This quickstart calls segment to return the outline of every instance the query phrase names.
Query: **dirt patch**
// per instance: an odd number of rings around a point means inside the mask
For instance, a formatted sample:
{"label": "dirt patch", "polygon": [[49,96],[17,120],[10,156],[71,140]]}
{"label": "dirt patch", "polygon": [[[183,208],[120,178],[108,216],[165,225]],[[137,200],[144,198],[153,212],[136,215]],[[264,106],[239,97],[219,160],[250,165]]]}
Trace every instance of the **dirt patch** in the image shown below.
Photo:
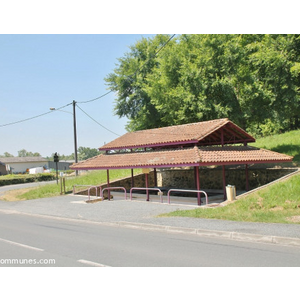
{"label": "dirt patch", "polygon": [[280,206],[278,206],[271,208],[270,211],[282,211],[284,208]]}
{"label": "dirt patch", "polygon": [[27,199],[23,198],[22,199],[22,195],[27,192],[33,189],[34,188],[28,188],[26,189],[19,189],[7,191],[1,198],[3,198],[0,200],[9,201],[23,201]]}
{"label": "dirt patch", "polygon": [[296,215],[298,216],[293,216],[285,218],[288,219],[286,220],[296,223],[300,223],[300,215]]}

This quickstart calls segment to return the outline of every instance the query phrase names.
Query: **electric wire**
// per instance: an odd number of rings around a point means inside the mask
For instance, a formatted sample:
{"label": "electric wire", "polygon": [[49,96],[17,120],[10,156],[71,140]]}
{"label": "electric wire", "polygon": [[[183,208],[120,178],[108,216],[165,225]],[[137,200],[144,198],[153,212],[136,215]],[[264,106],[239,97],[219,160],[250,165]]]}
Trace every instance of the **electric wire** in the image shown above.
{"label": "electric wire", "polygon": [[17,121],[5,124],[0,125],[0,127],[3,127],[16,124],[31,120],[48,114],[52,113],[57,110],[57,111],[62,109],[70,105],[72,105],[72,103],[70,103],[68,104],[63,106],[59,108],[57,108],[54,110],[49,111],[45,113],[37,115],[32,117]]}
{"label": "electric wire", "polygon": [[128,76],[128,77],[132,77],[137,75],[137,73],[141,71],[141,70],[150,60],[151,59],[152,59],[157,56],[160,51],[174,38],[176,34],[173,34],[161,47],[157,50],[153,56],[154,57],[147,58],[149,59],[145,61],[143,65],[139,68],[138,69],[133,75]]}
{"label": "electric wire", "polygon": [[79,101],[76,103],[87,103],[92,102],[104,97],[114,91],[112,90],[111,90],[106,93],[96,98],[90,100],[84,101]]}
{"label": "electric wire", "polygon": [[[72,105],[72,102],[54,110],[49,111],[42,114],[38,115],[28,118],[14,122],[9,123],[0,125],[0,127],[3,127],[20,123],[34,119],[55,112],[53,111],[58,111],[70,105]],[[113,90],[109,90],[108,92],[96,98],[90,100],[84,101],[79,101],[75,103],[83,103],[83,104],[95,101],[100,99],[113,92]],[[159,52],[173,39],[176,34],[173,34],[155,53],[154,56],[155,58]],[[110,130],[99,123],[85,112],[76,104],[76,106],[90,118],[96,122],[99,125],[105,129],[116,135],[121,136],[116,133]],[[134,74],[127,76],[129,78],[136,75],[144,66],[150,59],[150,57]]]}
{"label": "electric wire", "polygon": [[[159,49],[155,52],[154,56],[145,61],[142,66],[137,69],[132,75],[128,75],[127,78],[131,78],[137,75],[146,64],[147,63],[148,63],[150,59],[152,59],[157,56],[160,51],[174,38],[176,34],[173,34]],[[109,90],[108,92],[96,98],[90,100],[84,101],[79,101],[76,103],[87,103],[98,100],[98,99],[102,98],[107,95],[114,91],[113,90]]]}
{"label": "electric wire", "polygon": [[78,108],[87,116],[100,126],[110,132],[118,136],[120,136],[120,135],[107,128],[101,124],[92,117],[81,108],[77,105],[77,104],[76,102],[76,107]]}

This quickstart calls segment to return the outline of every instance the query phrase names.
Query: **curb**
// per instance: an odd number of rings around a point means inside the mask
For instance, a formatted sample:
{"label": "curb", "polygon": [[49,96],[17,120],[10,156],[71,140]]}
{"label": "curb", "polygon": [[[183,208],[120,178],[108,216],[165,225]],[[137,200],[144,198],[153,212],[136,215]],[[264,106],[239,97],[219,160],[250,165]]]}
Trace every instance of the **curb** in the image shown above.
{"label": "curb", "polygon": [[295,246],[300,247],[300,238],[295,238],[263,235],[246,233],[233,232],[227,231],[207,230],[191,228],[157,225],[141,223],[121,222],[117,222],[120,226],[128,228],[132,228],[146,230],[159,231],[163,231],[176,233],[180,233],[195,234],[199,236],[208,237],[217,237],[222,238],[239,241],[265,243],[281,245],[288,246]]}
{"label": "curb", "polygon": [[228,231],[210,230],[198,229],[194,228],[180,227],[142,223],[128,222],[124,221],[112,222],[107,222],[95,221],[83,219],[78,219],[63,217],[47,215],[35,214],[23,212],[12,210],[0,209],[0,212],[7,214],[16,214],[52,219],[61,220],[75,222],[88,223],[98,225],[118,227],[137,229],[143,230],[154,231],[160,231],[174,233],[192,234],[205,237],[215,237],[239,241],[252,242],[264,243],[280,245],[287,246],[293,246],[300,247],[300,238],[294,238],[278,236],[272,236],[256,234],[234,232]]}

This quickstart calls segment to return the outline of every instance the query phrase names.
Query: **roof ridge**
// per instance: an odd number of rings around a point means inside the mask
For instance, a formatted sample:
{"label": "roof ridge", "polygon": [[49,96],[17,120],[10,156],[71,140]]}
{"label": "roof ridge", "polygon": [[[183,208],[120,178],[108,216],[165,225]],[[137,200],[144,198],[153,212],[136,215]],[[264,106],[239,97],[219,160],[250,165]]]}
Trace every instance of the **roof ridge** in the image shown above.
{"label": "roof ridge", "polygon": [[[219,129],[225,125],[231,122],[228,118],[224,118],[222,119],[210,120],[213,121],[219,121],[221,124],[218,126],[217,126],[212,130],[215,131]],[[202,139],[207,136],[211,134],[213,132],[211,131],[209,132],[208,132],[204,135],[199,135],[197,138],[199,141],[201,137],[201,139]],[[211,121],[206,121],[209,122]]]}
{"label": "roof ridge", "polygon": [[196,125],[202,123],[207,123],[220,121],[227,120],[227,121],[230,119],[226,118],[220,118],[222,119],[217,119],[202,121],[190,123],[181,124],[173,125],[166,126],[153,128],[137,130],[135,131],[131,131],[124,134],[131,133],[138,133],[146,131],[156,130],[168,128],[183,126],[191,126]]}
{"label": "roof ridge", "polygon": [[[100,147],[99,150],[127,149],[149,147],[170,146],[174,145],[191,144],[191,146],[205,139],[212,134],[222,128],[226,129],[227,135],[231,134],[239,140],[247,140],[248,142],[254,140],[251,136],[227,118],[218,119],[170,126],[128,132],[112,141]],[[214,138],[212,143],[221,143]],[[237,129],[235,134],[235,130],[231,130],[232,126]],[[232,143],[230,139],[228,143]],[[227,131],[227,124],[229,128]]]}

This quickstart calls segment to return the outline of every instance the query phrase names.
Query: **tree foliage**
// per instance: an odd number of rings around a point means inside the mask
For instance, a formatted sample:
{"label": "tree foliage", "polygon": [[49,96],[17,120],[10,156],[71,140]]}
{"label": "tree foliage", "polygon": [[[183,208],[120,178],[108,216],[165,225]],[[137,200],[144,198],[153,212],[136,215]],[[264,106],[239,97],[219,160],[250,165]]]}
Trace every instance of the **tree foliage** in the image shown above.
{"label": "tree foliage", "polygon": [[83,147],[81,145],[78,149],[78,159],[79,161],[88,159],[89,158],[96,156],[100,154],[99,150],[95,148]]}
{"label": "tree foliage", "polygon": [[[77,150],[78,154],[78,160],[80,161],[85,160],[89,158],[93,157],[100,154],[99,150],[95,148],[92,148],[80,146]],[[60,161],[69,160],[74,160],[75,158],[75,157],[74,153],[70,154],[71,155],[66,155],[58,153],[59,159]],[[50,158],[48,157],[49,159],[53,159],[54,155],[54,153],[53,153]]]}
{"label": "tree foliage", "polygon": [[117,92],[115,107],[115,113],[121,117],[125,116],[129,118],[128,130],[134,130],[143,129],[194,122],[226,117],[242,127],[257,135],[262,135],[299,128],[300,124],[299,119],[300,105],[299,91],[300,83],[300,35],[182,35],[168,43],[161,51],[157,52],[168,39],[167,35],[158,35],[151,39],[143,39],[130,48],[130,52],[120,59],[116,69],[105,78],[110,88]]}
{"label": "tree foliage", "polygon": [[147,79],[157,65],[156,53],[166,42],[170,37],[166,35],[158,35],[152,39],[143,38],[134,45],[130,47],[131,52],[127,53],[126,52],[124,57],[118,59],[119,63],[117,68],[110,74],[106,77],[106,81],[109,85],[110,89],[117,92],[117,96],[115,106],[115,112],[118,116],[122,117],[126,116],[130,121],[127,127],[128,130],[135,130],[147,128],[154,128],[161,125],[161,121],[160,114],[152,102],[149,94],[145,88],[148,84]]}
{"label": "tree foliage", "polygon": [[20,150],[18,152],[18,157],[39,157],[41,156],[40,153],[36,152],[35,153],[28,151],[24,149]]}
{"label": "tree foliage", "polygon": [[3,152],[5,153],[2,155],[0,155],[0,157],[13,157],[15,156],[7,152]]}

